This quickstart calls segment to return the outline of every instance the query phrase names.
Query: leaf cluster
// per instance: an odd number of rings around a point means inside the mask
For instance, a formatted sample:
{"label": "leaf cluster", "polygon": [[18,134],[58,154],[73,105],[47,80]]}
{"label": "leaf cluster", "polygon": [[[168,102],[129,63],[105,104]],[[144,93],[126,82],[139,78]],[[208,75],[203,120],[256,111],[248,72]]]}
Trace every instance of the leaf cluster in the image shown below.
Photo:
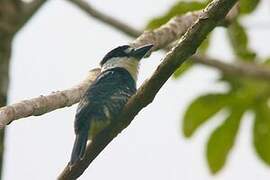
{"label": "leaf cluster", "polygon": [[270,165],[270,140],[270,109],[269,105],[270,93],[270,84],[264,81],[259,81],[239,77],[222,75],[224,76],[218,81],[222,81],[228,84],[230,88],[227,92],[221,93],[210,93],[200,96],[193,100],[186,110],[183,119],[183,125],[182,127],[185,137],[191,137],[196,131],[199,128],[205,123],[212,119],[218,112],[226,110],[227,114],[222,123],[211,133],[206,146],[206,155],[209,166],[212,173],[218,172],[224,165],[233,146],[234,145],[242,118],[245,112],[252,111],[255,115],[253,129],[253,138],[254,146],[259,157],[269,165]]}
{"label": "leaf cluster", "polygon": [[[182,125],[182,129],[185,137],[189,138],[204,124],[212,119],[215,115],[221,111],[228,112],[222,123],[211,133],[206,145],[206,156],[209,167],[212,173],[216,173],[223,168],[235,143],[243,115],[248,111],[254,113],[253,136],[253,143],[258,156],[261,159],[270,166],[270,84],[264,81],[261,81],[222,74],[218,82],[223,82],[228,84],[229,88],[225,93],[215,93],[209,92],[194,99],[187,108],[184,115]],[[241,22],[241,17],[248,15],[254,12],[260,1],[261,0],[240,0],[240,7],[238,16],[225,30],[235,57],[239,61],[246,61],[256,63],[257,55],[249,46],[249,38],[245,28]],[[155,18],[148,23],[147,29],[154,29],[169,21],[172,17],[184,14],[188,12],[203,9],[210,1],[179,1],[173,6],[163,15]],[[195,64],[189,59],[174,73],[173,78],[179,78]],[[197,53],[202,54],[206,54],[211,41],[211,34],[201,45]],[[265,60],[264,64],[270,68],[269,64],[270,60]]]}

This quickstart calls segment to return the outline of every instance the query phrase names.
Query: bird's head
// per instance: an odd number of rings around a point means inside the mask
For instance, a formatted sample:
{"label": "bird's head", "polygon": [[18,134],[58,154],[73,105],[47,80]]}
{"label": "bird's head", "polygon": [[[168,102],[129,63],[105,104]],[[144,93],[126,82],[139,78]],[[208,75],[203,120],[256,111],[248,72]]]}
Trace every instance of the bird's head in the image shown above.
{"label": "bird's head", "polygon": [[126,69],[132,76],[136,81],[139,62],[150,50],[153,46],[152,44],[148,44],[150,45],[146,45],[136,48],[134,48],[128,45],[126,45],[120,46],[112,50],[106,54],[100,63],[102,70],[103,71],[114,68],[118,67]]}
{"label": "bird's head", "polygon": [[100,63],[101,67],[102,66],[107,63],[109,63],[116,62],[120,60],[131,61],[133,60],[140,61],[154,45],[150,44],[148,45],[142,46],[138,48],[134,48],[128,45],[118,46],[120,47],[115,48],[106,54]]}

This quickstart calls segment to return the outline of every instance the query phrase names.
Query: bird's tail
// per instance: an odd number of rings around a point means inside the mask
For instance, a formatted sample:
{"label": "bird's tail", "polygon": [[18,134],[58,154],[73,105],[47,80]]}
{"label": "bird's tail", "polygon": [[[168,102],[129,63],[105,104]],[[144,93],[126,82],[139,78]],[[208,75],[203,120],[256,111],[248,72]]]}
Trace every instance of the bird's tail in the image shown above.
{"label": "bird's tail", "polygon": [[69,165],[71,165],[71,166],[78,161],[83,158],[85,151],[86,146],[88,137],[88,130],[89,129],[78,132],[78,134],[76,134],[76,137],[73,148],[71,158]]}

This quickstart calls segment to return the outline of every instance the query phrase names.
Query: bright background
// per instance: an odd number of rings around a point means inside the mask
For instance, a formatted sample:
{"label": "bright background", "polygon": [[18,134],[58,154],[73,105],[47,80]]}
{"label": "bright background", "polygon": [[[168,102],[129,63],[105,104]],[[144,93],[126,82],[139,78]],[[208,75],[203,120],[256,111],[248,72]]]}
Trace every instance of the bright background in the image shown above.
{"label": "bright background", "polygon": [[[203,66],[197,66],[188,72],[185,76],[178,80],[169,80],[156,97],[153,103],[141,111],[128,128],[121,133],[98,157],[80,178],[82,180],[90,179],[101,180],[107,179],[127,180],[149,179],[160,180],[176,180],[180,179],[191,180],[226,180],[230,179],[261,180],[270,179],[270,168],[258,159],[252,146],[251,135],[252,117],[247,113],[242,124],[236,143],[223,170],[215,176],[211,175],[207,167],[204,148],[206,140],[212,129],[220,123],[219,118],[210,122],[196,133],[194,137],[189,140],[184,139],[181,130],[181,118],[185,109],[190,101],[197,96],[210,90],[215,91],[224,91],[226,85],[214,83],[218,76],[218,72]],[[13,49],[9,103],[13,103],[25,99],[47,94],[53,91],[66,89],[78,83],[85,78],[87,71],[95,67],[107,51],[119,45],[126,44],[133,40],[121,33],[89,17],[74,6],[63,0],[50,0],[20,32],[16,37]],[[20,180],[24,179],[37,180],[48,180],[55,179],[69,160],[74,138],[73,123],[76,105],[68,108],[61,109],[39,117],[32,117],[14,122],[7,128],[6,156],[4,167],[4,180]],[[148,20],[163,13],[173,4],[176,0],[145,0],[128,1],[122,0],[104,1],[92,0],[91,4],[104,12],[122,20],[135,27],[142,29]],[[270,9],[268,0],[264,0],[256,12],[244,24],[248,27],[251,40],[251,46],[262,56],[269,54],[269,46],[265,43],[270,42],[269,28],[261,25],[269,23]],[[222,28],[216,28],[211,46],[210,54],[221,59],[232,59],[232,54]],[[164,54],[156,52],[142,63],[138,85],[151,74]]]}

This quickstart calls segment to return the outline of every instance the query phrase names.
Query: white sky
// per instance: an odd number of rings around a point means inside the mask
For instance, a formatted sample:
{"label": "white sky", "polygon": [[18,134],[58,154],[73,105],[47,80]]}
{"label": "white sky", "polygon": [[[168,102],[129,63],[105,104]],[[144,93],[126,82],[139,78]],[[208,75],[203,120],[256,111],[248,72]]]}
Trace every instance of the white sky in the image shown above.
{"label": "white sky", "polygon": [[[216,176],[210,175],[206,162],[204,149],[206,140],[212,131],[221,121],[222,114],[202,128],[189,140],[184,139],[181,132],[181,118],[186,107],[191,100],[204,92],[213,91],[224,91],[224,84],[213,84],[218,76],[218,72],[202,66],[198,66],[190,71],[180,80],[169,80],[156,97],[153,103],[143,110],[139,114],[128,128],[122,133],[104,150],[80,178],[82,180],[90,179],[101,180],[108,179],[127,180],[147,179],[164,180],[176,180],[180,179],[191,180],[225,180],[229,179],[262,180],[269,179],[270,169],[256,157],[251,141],[252,119],[248,114],[242,122],[241,130],[236,143],[224,169]],[[95,67],[106,52],[116,46],[128,43],[132,40],[113,29],[90,18],[73,6],[63,0],[51,0],[40,10],[27,26],[22,29],[14,41],[13,50],[9,104],[20,100],[47,94],[53,91],[69,88],[84,79],[88,70]],[[38,117],[31,117],[13,123],[8,127],[4,173],[4,180],[17,180],[28,179],[48,180],[55,179],[69,160],[74,138],[73,129],[73,122],[76,106],[72,106]],[[143,28],[146,22],[155,16],[160,14],[177,1],[173,0],[126,1],[122,0],[106,1],[91,0],[92,4],[98,8],[138,28]],[[270,42],[269,29],[251,28],[249,32],[252,40],[252,47],[265,56],[269,53],[269,47],[262,42]],[[231,59],[232,56],[221,28],[215,30],[211,54],[220,58]],[[162,53],[155,53],[149,58],[144,60],[140,72],[139,85],[145,79],[150,76],[162,57]],[[269,22],[269,3],[265,0],[260,11],[250,20],[244,21],[248,27],[257,22]]]}

